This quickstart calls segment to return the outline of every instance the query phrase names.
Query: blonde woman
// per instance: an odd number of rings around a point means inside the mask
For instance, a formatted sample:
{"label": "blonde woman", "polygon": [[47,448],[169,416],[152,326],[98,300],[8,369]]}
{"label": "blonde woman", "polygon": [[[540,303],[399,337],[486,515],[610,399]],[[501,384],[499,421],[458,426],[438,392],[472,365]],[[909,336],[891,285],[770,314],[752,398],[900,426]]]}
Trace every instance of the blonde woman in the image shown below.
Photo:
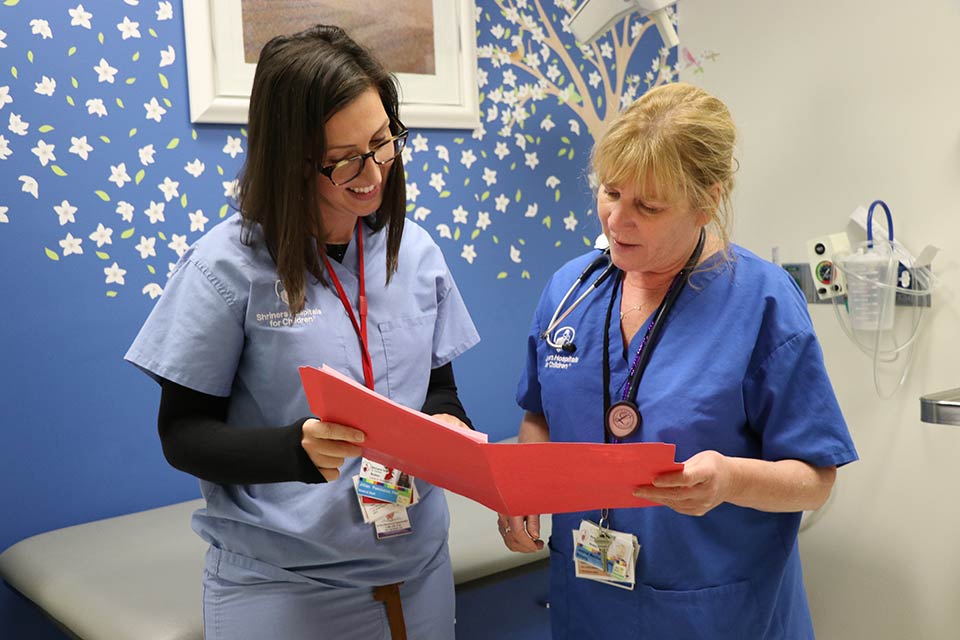
{"label": "blonde woman", "polygon": [[[735,130],[729,111],[720,100],[689,84],[670,84],[647,93],[619,116],[593,150],[593,166],[599,181],[597,208],[610,255],[592,252],[563,266],[546,287],[529,333],[526,368],[519,383],[518,402],[525,411],[519,441],[618,442],[660,441],[674,444],[683,471],[663,475],[634,494],[663,506],[553,515],[551,541],[551,622],[553,638],[730,639],[813,638],[813,630],[803,585],[797,543],[801,512],[822,506],[830,494],[838,467],[858,458],[828,378],[803,296],[785,271],[728,241],[730,193],[733,187]],[[639,545],[632,590],[577,576],[575,532],[585,521],[600,525],[612,535],[635,536]],[[538,514],[499,518],[499,530],[509,548],[523,553],[541,548]],[[578,282],[578,276],[592,264],[595,270]],[[597,290],[580,297],[599,278]]]}

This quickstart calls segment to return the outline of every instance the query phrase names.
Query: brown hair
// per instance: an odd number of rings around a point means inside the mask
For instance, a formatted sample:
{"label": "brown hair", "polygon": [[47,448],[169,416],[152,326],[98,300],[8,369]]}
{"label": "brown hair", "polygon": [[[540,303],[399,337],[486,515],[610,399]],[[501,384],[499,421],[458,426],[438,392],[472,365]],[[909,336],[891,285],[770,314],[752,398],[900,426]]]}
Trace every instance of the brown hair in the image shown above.
{"label": "brown hair", "polygon": [[[672,200],[685,195],[695,213],[706,213],[722,242],[725,254],[729,243],[729,230],[731,222],[730,195],[734,185],[736,130],[729,111],[724,103],[700,88],[684,83],[672,83],[650,90],[618,115],[592,151],[592,164],[600,184],[631,184],[640,189],[641,196],[650,187],[660,190],[657,195]],[[720,189],[719,204],[711,192],[717,185]]]}
{"label": "brown hair", "polygon": [[[327,179],[305,164],[311,159],[322,158],[326,149],[325,126],[328,119],[370,88],[377,90],[394,134],[403,129],[398,116],[399,103],[396,79],[367,51],[337,26],[318,25],[290,36],[276,36],[262,47],[250,96],[248,150],[239,181],[237,204],[243,218],[243,243],[253,244],[253,226],[258,225],[288,296],[290,311],[295,315],[304,309],[307,274],[324,283],[321,254],[328,240],[316,200],[316,180]],[[387,283],[397,268],[399,248],[405,217],[405,175],[401,157],[391,164],[380,210],[364,221],[374,231],[387,227]]]}

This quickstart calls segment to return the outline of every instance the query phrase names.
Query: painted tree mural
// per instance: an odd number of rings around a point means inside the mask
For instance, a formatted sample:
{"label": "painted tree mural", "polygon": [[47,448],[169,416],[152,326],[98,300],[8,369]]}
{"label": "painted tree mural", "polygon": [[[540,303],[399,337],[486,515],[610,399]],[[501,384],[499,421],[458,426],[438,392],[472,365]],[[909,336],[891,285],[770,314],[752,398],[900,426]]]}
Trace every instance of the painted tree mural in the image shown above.
{"label": "painted tree mural", "polygon": [[[184,45],[179,2],[131,0],[109,4],[54,0],[38,3],[4,0],[0,14],[0,241],[36,244],[36,257],[99,279],[108,298],[133,294],[160,296],[169,271],[191,243],[232,211],[230,206],[245,148],[245,128],[229,125],[190,125],[188,117]],[[456,268],[476,270],[490,281],[520,279],[551,272],[560,261],[591,246],[599,228],[594,215],[586,164],[591,146],[605,123],[620,109],[648,88],[674,80],[680,65],[648,20],[631,16],[620,21],[598,41],[585,47],[575,42],[567,26],[577,0],[477,0],[476,14],[481,125],[474,131],[427,129],[413,131],[404,154],[409,192],[408,216],[429,229]],[[540,256],[528,265],[525,255]]]}
{"label": "painted tree mural", "polygon": [[[480,105],[482,124],[471,136],[481,144],[468,145],[463,137],[454,137],[454,145],[467,147],[460,151],[460,163],[468,173],[456,190],[462,202],[450,212],[452,219],[434,224],[438,237],[460,243],[460,257],[472,264],[488,254],[494,256],[496,279],[532,277],[524,262],[524,252],[529,243],[565,247],[564,258],[592,245],[599,228],[592,216],[590,186],[585,181],[588,152],[607,121],[647,89],[674,80],[679,69],[650,20],[633,15],[625,17],[594,43],[585,45],[575,42],[568,24],[576,6],[575,0],[556,0],[549,7],[541,0],[493,0],[477,8]],[[415,219],[425,222],[451,193],[445,178],[450,172],[449,151],[446,146],[440,147],[441,172],[432,172],[429,161],[418,168],[430,173],[430,183],[439,193],[422,204],[410,205]],[[427,147],[430,140],[420,139],[421,150]]]}
{"label": "painted tree mural", "polygon": [[[670,51],[661,47],[644,76],[629,71],[634,54],[644,36],[654,25],[652,21],[631,14],[614,25],[606,35],[588,45],[574,42],[568,25],[575,9],[576,0],[557,0],[549,13],[540,0],[494,0],[507,26],[498,23],[490,30],[497,42],[481,46],[478,57],[490,60],[493,69],[505,69],[502,75],[503,85],[512,87],[489,96],[492,102],[505,104],[504,126],[507,133],[517,124],[525,121],[529,115],[525,105],[553,96],[583,122],[592,138],[596,140],[605,122],[609,122],[621,109],[638,97],[642,82],[647,89],[669,82],[675,77],[677,69],[668,63]],[[528,81],[518,84],[511,68],[521,71]]]}

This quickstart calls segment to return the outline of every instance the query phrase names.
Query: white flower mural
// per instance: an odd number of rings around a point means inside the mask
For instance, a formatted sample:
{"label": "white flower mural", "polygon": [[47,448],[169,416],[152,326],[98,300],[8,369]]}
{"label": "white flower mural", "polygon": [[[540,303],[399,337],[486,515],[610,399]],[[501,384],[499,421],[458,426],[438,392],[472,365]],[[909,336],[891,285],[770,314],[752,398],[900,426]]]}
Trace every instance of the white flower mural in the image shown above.
{"label": "white flower mural", "polygon": [[64,257],[75,254],[83,254],[82,243],[82,238],[77,238],[68,232],[65,238],[59,241],[59,244],[63,251],[63,255]]}
{"label": "white flower mural", "polygon": [[80,137],[71,137],[71,147],[69,148],[69,152],[77,155],[83,160],[88,160],[90,151],[93,151],[93,147],[87,142],[87,136],[82,136]]}
{"label": "white flower mural", "polygon": [[75,215],[78,209],[70,204],[67,200],[64,200],[57,206],[52,207],[58,216],[59,224],[62,226],[67,224],[76,222]]}
{"label": "white flower mural", "polygon": [[91,27],[90,19],[94,16],[85,10],[82,3],[75,8],[69,9],[69,14],[71,17],[70,26],[79,26],[89,30]]}
{"label": "white flower mural", "polygon": [[[69,257],[72,269],[86,269],[108,298],[132,294],[154,299],[161,294],[172,266],[198,237],[231,213],[246,146],[245,127],[189,124],[181,4],[169,1],[106,3],[4,1],[0,7],[0,48],[7,63],[0,70],[0,127],[0,242],[35,243],[38,258],[57,262]],[[456,269],[468,269],[494,281],[547,275],[563,260],[590,247],[599,228],[594,215],[586,164],[593,141],[603,123],[647,88],[673,80],[680,65],[699,68],[716,54],[676,53],[663,49],[657,31],[646,19],[624,18],[596,43],[584,47],[575,42],[566,25],[576,3],[565,0],[476,0],[480,126],[471,131],[428,129],[412,131],[403,155],[407,176],[408,216],[430,231]],[[40,222],[30,214],[37,210],[49,212]]]}

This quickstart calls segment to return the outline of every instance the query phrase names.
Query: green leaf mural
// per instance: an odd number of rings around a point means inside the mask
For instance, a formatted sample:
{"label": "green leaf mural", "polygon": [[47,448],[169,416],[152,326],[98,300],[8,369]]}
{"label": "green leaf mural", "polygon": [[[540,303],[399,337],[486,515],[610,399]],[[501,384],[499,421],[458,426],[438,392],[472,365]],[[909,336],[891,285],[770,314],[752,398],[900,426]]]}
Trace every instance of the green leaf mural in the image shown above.
{"label": "green leaf mural", "polygon": [[[112,260],[125,274],[125,282],[108,282],[107,298],[161,294],[169,267],[197,238],[232,213],[237,179],[246,155],[247,133],[245,125],[191,124],[179,2],[165,10],[165,2],[112,2],[88,6],[91,26],[71,24],[71,14],[58,3],[3,1],[9,75],[0,85],[0,105],[5,123],[15,113],[13,129],[0,140],[0,160],[10,154],[0,198],[0,234],[16,234],[28,212],[63,207],[62,223],[49,225],[45,236],[34,239],[57,268],[88,269],[91,281],[104,282],[104,260]],[[619,34],[615,47],[610,33],[599,38],[594,54],[578,47],[563,26],[577,4],[544,0],[476,0],[477,78],[480,118],[475,129],[441,129],[429,123],[411,127],[403,157],[408,193],[407,214],[435,238],[450,262],[484,273],[483,278],[512,281],[513,286],[539,285],[557,266],[582,249],[576,237],[592,247],[591,233],[598,233],[585,163],[598,131],[625,104],[646,89],[675,79],[675,52],[662,53],[657,29],[646,29],[647,19],[623,18],[614,26]],[[39,165],[33,152],[40,134],[51,148],[50,162]],[[116,29],[126,19],[139,25],[137,35]],[[50,96],[34,92],[45,75],[44,89]],[[22,75],[13,60],[27,66]]]}

